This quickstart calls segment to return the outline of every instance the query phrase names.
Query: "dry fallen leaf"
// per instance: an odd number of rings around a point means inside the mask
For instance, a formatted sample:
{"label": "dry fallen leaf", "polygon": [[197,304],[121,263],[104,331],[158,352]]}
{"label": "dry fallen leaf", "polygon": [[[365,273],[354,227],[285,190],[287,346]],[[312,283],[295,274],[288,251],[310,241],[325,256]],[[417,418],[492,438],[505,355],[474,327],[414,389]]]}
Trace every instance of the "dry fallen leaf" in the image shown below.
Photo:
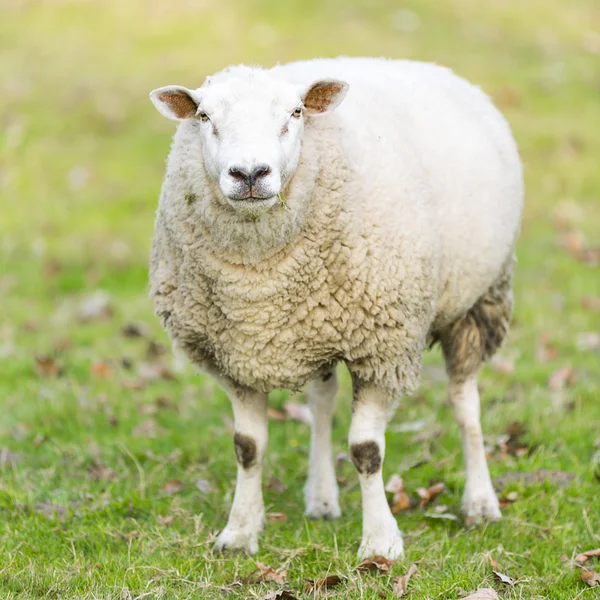
{"label": "dry fallen leaf", "polygon": [[312,413],[310,408],[307,404],[303,404],[292,401],[286,401],[283,406],[287,419],[293,420],[310,425],[312,424]]}
{"label": "dry fallen leaf", "polygon": [[267,410],[267,412],[268,418],[277,421],[283,421],[287,418],[284,412],[276,408],[269,406]]}
{"label": "dry fallen leaf", "polygon": [[600,548],[592,550],[586,551],[576,556],[575,560],[577,563],[584,564],[590,558],[594,557],[594,556],[599,558],[600,560]]}
{"label": "dry fallen leaf", "polygon": [[501,509],[503,509],[512,504],[518,499],[518,494],[515,490],[499,498],[499,505]]}
{"label": "dry fallen leaf", "polygon": [[388,572],[393,566],[398,561],[394,560],[391,560],[379,555],[377,555],[372,558],[368,558],[363,560],[357,567],[357,571],[362,572],[368,572],[372,571],[383,572]]}
{"label": "dry fallen leaf", "polygon": [[575,381],[576,377],[573,371],[570,367],[564,367],[554,372],[550,377],[548,381],[548,386],[550,390],[554,391],[558,391],[564,388],[568,385],[572,385]]}
{"label": "dry fallen leaf", "polygon": [[581,578],[585,583],[591,587],[597,586],[600,582],[600,573],[595,571],[583,571],[581,574]]}
{"label": "dry fallen leaf", "polygon": [[143,323],[128,323],[123,326],[121,330],[121,334],[125,337],[132,338],[139,338],[148,337],[150,333],[149,327]]}
{"label": "dry fallen leaf", "polygon": [[259,577],[255,580],[256,582],[263,581],[272,581],[280,585],[286,584],[287,571],[282,569],[276,570],[270,566],[266,564],[260,562],[256,562],[256,566],[259,572]]}
{"label": "dry fallen leaf", "polygon": [[392,474],[389,479],[385,486],[385,491],[391,493],[396,493],[404,491],[404,483],[402,478],[397,474]]}
{"label": "dry fallen leaf", "polygon": [[110,480],[116,477],[116,473],[113,469],[104,466],[98,463],[94,463],[88,470],[88,472],[91,478],[97,480]]}
{"label": "dry fallen leaf", "polygon": [[45,377],[56,377],[61,375],[63,371],[62,367],[56,362],[54,358],[48,355],[35,355],[35,367],[38,374]]}
{"label": "dry fallen leaf", "polygon": [[111,366],[107,362],[98,360],[92,363],[90,369],[91,375],[96,378],[103,379],[110,379],[112,375],[112,370]]}
{"label": "dry fallen leaf", "polygon": [[165,495],[171,496],[183,490],[184,486],[183,482],[179,480],[171,480],[166,483],[160,488],[160,492]]}
{"label": "dry fallen leaf", "polygon": [[496,581],[512,586],[518,581],[518,578],[512,578],[509,576],[499,571],[495,570],[492,570],[493,574]]}
{"label": "dry fallen leaf", "polygon": [[542,363],[546,363],[555,360],[559,356],[559,352],[557,348],[550,343],[551,334],[547,332],[543,332],[540,336],[538,340],[536,354],[538,361]]}
{"label": "dry fallen leaf", "polygon": [[418,571],[417,565],[413,563],[409,568],[406,574],[395,578],[393,586],[393,592],[394,596],[399,598],[405,595],[407,590],[409,581]]}
{"label": "dry fallen leaf", "polygon": [[285,492],[287,488],[286,484],[285,484],[279,479],[276,476],[272,475],[267,482],[266,489],[270,491],[274,492],[278,494],[281,494]]}
{"label": "dry fallen leaf", "polygon": [[304,589],[305,593],[311,594],[319,590],[323,589],[327,589],[339,585],[343,580],[340,576],[336,575],[331,575],[324,578],[315,580],[308,580],[305,584]]}
{"label": "dry fallen leaf", "polygon": [[600,312],[600,297],[589,296],[581,298],[580,302],[582,307],[593,311]]}
{"label": "dry fallen leaf", "polygon": [[482,588],[462,599],[463,600],[500,600],[495,590],[491,588]]}
{"label": "dry fallen leaf", "polygon": [[424,488],[418,488],[416,491],[419,496],[420,500],[419,504],[419,508],[423,509],[439,495],[445,490],[445,484],[441,482],[436,484],[435,484],[426,489]]}
{"label": "dry fallen leaf", "polygon": [[271,512],[266,514],[266,518],[268,522],[287,522],[288,518],[287,514],[283,512]]}

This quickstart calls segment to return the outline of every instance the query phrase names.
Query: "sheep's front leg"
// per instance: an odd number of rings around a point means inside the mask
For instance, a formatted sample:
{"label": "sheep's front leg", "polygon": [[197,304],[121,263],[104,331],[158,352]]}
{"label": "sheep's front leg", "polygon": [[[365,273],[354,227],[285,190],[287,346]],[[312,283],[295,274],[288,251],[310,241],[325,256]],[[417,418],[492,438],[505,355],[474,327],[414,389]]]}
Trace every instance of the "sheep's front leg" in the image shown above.
{"label": "sheep's front leg", "polygon": [[258,537],[264,526],[265,516],[262,489],[262,465],[268,439],[267,416],[267,395],[250,390],[229,387],[229,394],[233,407],[235,426],[234,443],[238,466],[235,494],[227,525],[218,538],[215,546],[216,550],[229,549],[242,549],[251,554],[258,552]]}
{"label": "sheep's front leg", "polygon": [[476,375],[464,379],[451,377],[449,389],[450,399],[461,434],[466,471],[466,484],[463,499],[463,512],[469,517],[475,519],[482,517],[492,520],[501,518],[498,500],[494,491],[486,460],[483,436],[480,421],[480,400],[477,385]]}
{"label": "sheep's front leg", "polygon": [[306,515],[315,519],[323,518],[328,519],[339,517],[341,513],[338,501],[338,490],[332,454],[331,439],[332,420],[335,407],[335,397],[337,389],[337,380],[335,372],[331,371],[321,378],[311,381],[307,388],[307,395],[313,418],[311,437],[309,473],[305,489]]}
{"label": "sheep's front leg", "polygon": [[403,556],[403,541],[395,519],[391,512],[386,498],[382,473],[382,468],[385,452],[385,431],[394,403],[394,394],[390,392],[354,378],[354,399],[352,407],[353,412],[349,440],[351,458],[358,472],[362,495],[363,521],[363,534],[358,554],[361,559],[379,554],[393,560]]}

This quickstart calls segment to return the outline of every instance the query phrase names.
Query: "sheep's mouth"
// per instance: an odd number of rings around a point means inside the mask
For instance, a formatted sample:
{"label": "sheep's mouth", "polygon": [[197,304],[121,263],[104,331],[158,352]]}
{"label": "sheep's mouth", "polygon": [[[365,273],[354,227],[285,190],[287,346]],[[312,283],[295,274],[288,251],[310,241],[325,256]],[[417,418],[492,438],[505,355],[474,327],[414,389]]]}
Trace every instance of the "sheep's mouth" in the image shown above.
{"label": "sheep's mouth", "polygon": [[263,201],[267,200],[273,197],[273,195],[258,195],[253,194],[241,196],[237,195],[227,196],[228,199],[232,201],[242,202],[244,201],[248,202],[252,202],[257,201],[255,202]]}

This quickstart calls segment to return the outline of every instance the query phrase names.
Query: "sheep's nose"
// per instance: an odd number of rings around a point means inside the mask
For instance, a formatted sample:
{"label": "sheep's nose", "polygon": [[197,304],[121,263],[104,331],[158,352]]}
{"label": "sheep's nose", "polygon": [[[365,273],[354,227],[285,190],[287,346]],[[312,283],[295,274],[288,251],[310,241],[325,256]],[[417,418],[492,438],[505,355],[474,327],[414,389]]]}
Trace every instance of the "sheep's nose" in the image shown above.
{"label": "sheep's nose", "polygon": [[259,164],[251,172],[242,167],[234,166],[229,169],[229,175],[233,178],[251,187],[261,178],[271,173],[271,168],[265,164]]}

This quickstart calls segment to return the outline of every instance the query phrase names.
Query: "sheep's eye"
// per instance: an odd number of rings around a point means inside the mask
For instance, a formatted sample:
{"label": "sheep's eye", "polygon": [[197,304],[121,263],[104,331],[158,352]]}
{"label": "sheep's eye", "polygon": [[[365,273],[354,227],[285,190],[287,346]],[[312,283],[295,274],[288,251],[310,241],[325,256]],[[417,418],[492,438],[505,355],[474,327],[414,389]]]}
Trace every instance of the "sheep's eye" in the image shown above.
{"label": "sheep's eye", "polygon": [[300,106],[293,111],[292,116],[295,118],[300,118],[302,114],[302,109]]}
{"label": "sheep's eye", "polygon": [[207,114],[203,112],[199,112],[198,115],[202,122],[207,122],[209,119]]}

